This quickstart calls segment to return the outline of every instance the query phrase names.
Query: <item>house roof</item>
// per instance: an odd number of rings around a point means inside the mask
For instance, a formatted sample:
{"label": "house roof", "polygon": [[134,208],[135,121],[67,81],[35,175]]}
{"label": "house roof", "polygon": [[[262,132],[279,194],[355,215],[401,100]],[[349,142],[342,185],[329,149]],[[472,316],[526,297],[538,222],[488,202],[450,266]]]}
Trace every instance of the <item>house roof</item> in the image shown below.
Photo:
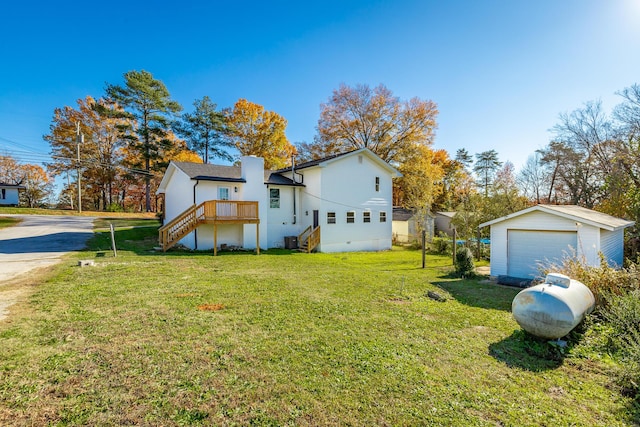
{"label": "house roof", "polygon": [[[209,181],[236,182],[243,183],[247,181],[242,177],[242,171],[241,166],[231,166],[208,164],[202,164],[187,162],[172,162],[175,166],[184,172],[193,180]],[[280,175],[274,171],[264,170],[264,184],[281,185],[305,186],[302,184],[296,183],[287,177]]]}
{"label": "house roof", "polygon": [[435,215],[441,215],[449,218],[453,218],[456,214],[458,212],[454,211],[439,211],[435,213],[437,214]]}
{"label": "house roof", "polygon": [[[393,207],[392,220],[395,221],[407,221],[414,217],[417,213],[415,209],[410,209],[399,207]],[[425,212],[425,217],[434,218],[434,215],[429,212]]]}
{"label": "house roof", "polygon": [[2,182],[0,182],[0,187],[5,188],[25,189],[26,189],[26,187],[22,185],[14,184],[10,184]]}
{"label": "house roof", "polygon": [[410,209],[393,207],[392,220],[395,221],[407,221],[414,215],[414,211]]}
{"label": "house roof", "polygon": [[[337,160],[354,155],[361,154],[367,155],[370,158],[375,162],[379,164],[397,176],[401,176],[400,172],[369,149],[365,148],[359,149],[332,155],[322,158],[298,164],[293,167],[297,171],[313,167],[323,167],[328,164]],[[288,167],[277,171],[278,173],[291,172],[292,167]]]}
{"label": "house roof", "polygon": [[199,180],[221,181],[230,182],[245,182],[241,175],[241,166],[230,166],[210,164],[205,164],[186,162],[173,162],[174,165],[188,175],[190,179]]}
{"label": "house roof", "polygon": [[497,219],[480,224],[480,228],[508,220],[531,212],[538,211],[562,217],[573,221],[580,222],[611,231],[613,231],[634,225],[635,222],[626,220],[579,206],[575,205],[537,205]]}

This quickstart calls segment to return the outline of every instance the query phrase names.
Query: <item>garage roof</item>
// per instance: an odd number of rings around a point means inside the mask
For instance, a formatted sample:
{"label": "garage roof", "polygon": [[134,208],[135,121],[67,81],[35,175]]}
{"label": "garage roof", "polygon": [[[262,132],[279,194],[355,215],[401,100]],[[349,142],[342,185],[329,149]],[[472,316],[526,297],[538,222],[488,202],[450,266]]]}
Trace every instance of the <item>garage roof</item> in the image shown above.
{"label": "garage roof", "polygon": [[491,221],[486,222],[479,225],[480,228],[488,226],[507,220],[535,211],[539,211],[573,220],[608,230],[613,231],[634,225],[634,221],[629,221],[579,206],[575,205],[544,205],[540,204]]}

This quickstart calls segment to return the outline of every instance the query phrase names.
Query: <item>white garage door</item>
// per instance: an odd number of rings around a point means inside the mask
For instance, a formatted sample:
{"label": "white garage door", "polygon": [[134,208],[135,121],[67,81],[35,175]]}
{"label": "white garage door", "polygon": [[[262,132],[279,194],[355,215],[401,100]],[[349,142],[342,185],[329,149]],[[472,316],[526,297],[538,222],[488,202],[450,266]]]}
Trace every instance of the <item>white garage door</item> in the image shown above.
{"label": "white garage door", "polygon": [[565,257],[572,254],[577,247],[577,232],[513,230],[508,230],[508,249],[507,272],[508,276],[523,278],[533,278],[540,275],[539,264],[551,262],[558,263]]}

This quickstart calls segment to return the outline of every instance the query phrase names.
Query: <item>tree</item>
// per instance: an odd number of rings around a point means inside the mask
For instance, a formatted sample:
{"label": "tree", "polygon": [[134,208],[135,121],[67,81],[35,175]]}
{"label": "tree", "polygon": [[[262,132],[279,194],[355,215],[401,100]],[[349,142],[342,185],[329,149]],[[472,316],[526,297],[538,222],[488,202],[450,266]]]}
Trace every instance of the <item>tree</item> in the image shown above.
{"label": "tree", "polygon": [[40,206],[46,202],[50,195],[52,190],[52,184],[51,180],[42,167],[38,165],[28,164],[22,166],[22,169],[24,178],[21,184],[26,187],[20,194],[21,203],[31,208]]}
{"label": "tree", "polygon": [[476,154],[476,162],[473,168],[474,172],[479,176],[479,184],[484,190],[485,199],[489,194],[489,188],[491,185],[495,171],[503,164],[498,159],[498,153],[493,149]]}
{"label": "tree", "polygon": [[195,108],[194,113],[188,113],[182,114],[181,121],[174,123],[174,130],[187,140],[190,149],[200,154],[204,163],[209,163],[210,156],[220,158],[231,161],[233,157],[224,149],[233,146],[228,140],[224,138],[225,128],[225,117],[223,113],[216,110],[216,104],[213,103],[208,96],[204,96],[201,100],[195,100],[193,104]]}
{"label": "tree", "polygon": [[177,102],[172,100],[166,86],[161,81],[157,80],[147,71],[134,71],[124,73],[125,86],[107,85],[106,90],[107,95],[120,105],[124,107],[125,111],[117,116],[130,119],[136,122],[135,132],[137,137],[128,136],[129,144],[138,155],[132,162],[133,167],[143,168],[145,175],[145,207],[147,211],[151,211],[151,179],[153,171],[160,171],[167,167],[160,159],[160,153],[163,149],[170,148],[171,141],[167,137],[170,120],[170,115],[179,112],[182,108]]}
{"label": "tree", "polygon": [[230,142],[237,148],[241,155],[254,155],[265,158],[265,169],[279,169],[284,167],[288,164],[295,149],[289,142],[285,133],[287,122],[285,118],[274,112],[265,110],[263,106],[240,98],[235,104],[232,110],[226,111],[226,117],[228,129],[227,134]]}
{"label": "tree", "polygon": [[[91,200],[96,209],[105,209],[113,203],[115,182],[122,173],[122,149],[124,142],[121,130],[132,125],[127,119],[116,117],[122,110],[117,104],[105,99],[94,100],[90,95],[85,98],[77,100],[77,109],[68,106],[55,109],[49,133],[43,137],[49,142],[53,161],[47,164],[47,169],[55,176],[78,169],[82,170],[82,190],[83,199]],[[78,147],[77,133],[79,125],[79,130],[84,136],[84,142]],[[81,158],[78,165],[78,154]]]}
{"label": "tree", "polygon": [[544,193],[548,187],[550,182],[550,176],[549,169],[544,166],[542,162],[542,156],[539,150],[528,157],[526,163],[520,171],[517,178],[517,183],[524,196],[538,204],[544,202],[549,202],[550,197],[545,199],[546,194]]}
{"label": "tree", "polygon": [[424,209],[431,212],[433,202],[442,190],[442,180],[444,173],[444,165],[448,159],[445,150],[432,151],[428,146],[416,145],[412,151],[404,158],[398,168],[403,176],[394,180],[394,205],[415,209]]}
{"label": "tree", "polygon": [[436,127],[437,106],[434,102],[421,100],[417,97],[406,101],[401,101],[396,97],[382,84],[371,90],[368,85],[358,85],[353,88],[343,84],[332,94],[327,103],[321,104],[321,114],[318,123],[318,133],[315,143],[321,148],[317,151],[327,155],[367,147],[387,162],[398,162],[404,150],[411,150],[415,144],[428,146],[432,144]]}
{"label": "tree", "polygon": [[12,185],[20,185],[24,178],[24,174],[21,165],[16,162],[11,156],[0,155],[0,182]]}
{"label": "tree", "polygon": [[51,193],[52,187],[51,180],[42,167],[38,165],[30,164],[20,164],[10,156],[6,156],[0,155],[0,182],[13,185],[21,185],[26,188],[20,192],[20,203],[29,207],[36,207],[44,203]]}

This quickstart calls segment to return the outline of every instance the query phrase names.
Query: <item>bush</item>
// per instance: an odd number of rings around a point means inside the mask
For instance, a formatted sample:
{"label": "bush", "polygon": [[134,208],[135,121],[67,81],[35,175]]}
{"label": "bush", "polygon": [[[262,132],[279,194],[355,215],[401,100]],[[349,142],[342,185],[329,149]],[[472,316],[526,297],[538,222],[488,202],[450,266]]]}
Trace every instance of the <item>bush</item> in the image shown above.
{"label": "bush", "polygon": [[604,320],[609,326],[607,334],[609,351],[621,360],[618,376],[618,381],[625,393],[640,403],[640,289],[624,295],[606,295],[606,306],[601,311]]}
{"label": "bush", "polygon": [[431,244],[432,249],[435,253],[442,254],[451,254],[452,249],[452,245],[451,238],[445,235],[446,236],[433,237]]}
{"label": "bush", "polygon": [[111,203],[107,208],[106,210],[109,212],[123,212],[124,210],[120,204],[116,203]]}
{"label": "bush", "polygon": [[540,269],[544,272],[544,277],[549,272],[557,272],[568,276],[585,284],[593,292],[597,305],[603,305],[605,301],[605,295],[624,295],[640,289],[640,271],[637,264],[631,262],[625,269],[616,269],[609,266],[601,253],[600,258],[600,266],[596,267],[587,266],[579,259],[575,256],[565,258],[560,266],[553,264],[544,266]]}
{"label": "bush", "polygon": [[463,247],[458,250],[456,254],[455,267],[456,273],[463,277],[468,277],[474,275],[475,269],[472,252],[469,248]]}

